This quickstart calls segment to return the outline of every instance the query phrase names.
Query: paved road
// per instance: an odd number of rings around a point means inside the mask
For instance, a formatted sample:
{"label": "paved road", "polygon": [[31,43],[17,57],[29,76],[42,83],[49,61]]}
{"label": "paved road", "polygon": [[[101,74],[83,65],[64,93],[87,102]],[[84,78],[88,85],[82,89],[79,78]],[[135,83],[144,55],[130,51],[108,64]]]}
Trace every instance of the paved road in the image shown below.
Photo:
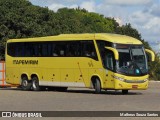
{"label": "paved road", "polygon": [[[114,92],[116,91],[103,91],[102,94],[94,94],[93,90],[85,89],[69,88],[68,92],[46,91],[35,92],[33,91],[23,91],[19,89],[11,88],[0,89],[0,111],[54,111],[160,111],[160,82],[151,82],[148,90],[140,91],[129,91],[129,95],[123,95],[122,96],[121,91]],[[105,119],[103,118],[91,118],[92,119]],[[159,120],[160,118],[160,117],[158,118],[153,118]],[[61,118],[55,118],[59,120]],[[134,119],[135,118],[131,118],[130,120]],[[78,119],[82,119],[80,118],[75,118]],[[116,118],[119,119],[123,119],[121,118]],[[68,118],[66,119],[70,119],[72,118]],[[85,118],[85,119],[89,119],[89,118]],[[111,118],[109,119],[113,119],[115,118]],[[145,118],[141,118],[139,119],[143,119]],[[152,118],[147,118],[150,119]]]}

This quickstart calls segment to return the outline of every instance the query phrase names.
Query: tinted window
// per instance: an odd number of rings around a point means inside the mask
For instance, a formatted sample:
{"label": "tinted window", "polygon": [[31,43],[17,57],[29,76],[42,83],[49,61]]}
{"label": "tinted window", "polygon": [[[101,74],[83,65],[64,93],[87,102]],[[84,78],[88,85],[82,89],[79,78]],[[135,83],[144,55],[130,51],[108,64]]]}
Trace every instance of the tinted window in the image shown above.
{"label": "tinted window", "polygon": [[83,41],[81,42],[82,48],[82,56],[89,57],[96,59],[97,59],[97,56],[95,48],[93,41]]}
{"label": "tinted window", "polygon": [[106,49],[105,52],[105,58],[104,63],[106,68],[110,70],[115,71],[116,69],[116,63],[114,55],[115,54],[111,51]]}
{"label": "tinted window", "polygon": [[81,42],[79,41],[76,41],[72,42],[67,42],[67,51],[66,56],[72,56],[70,57],[75,56],[81,56]]}
{"label": "tinted window", "polygon": [[8,43],[7,46],[8,55],[15,57],[89,57],[94,59],[97,60],[97,56],[95,48],[94,43],[93,41],[56,41],[50,42],[51,41],[47,42],[22,42],[12,43]]}
{"label": "tinted window", "polygon": [[96,41],[97,43],[100,54],[103,64],[104,67],[106,67],[105,62],[105,57],[106,53],[105,55],[106,50],[105,47],[112,47],[112,43],[110,42],[105,41],[101,40],[98,40]]}

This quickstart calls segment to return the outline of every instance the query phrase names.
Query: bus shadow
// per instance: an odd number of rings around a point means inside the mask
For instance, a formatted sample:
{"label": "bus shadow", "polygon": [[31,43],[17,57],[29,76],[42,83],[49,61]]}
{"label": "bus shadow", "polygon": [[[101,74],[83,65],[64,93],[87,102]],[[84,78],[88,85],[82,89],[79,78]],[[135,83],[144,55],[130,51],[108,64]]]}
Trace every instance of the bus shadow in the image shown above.
{"label": "bus shadow", "polygon": [[[70,89],[66,91],[51,90],[49,90],[45,89],[47,90],[42,90],[38,92],[53,92],[66,93],[71,93],[86,94],[94,94],[96,93],[92,90],[70,90]],[[135,91],[136,92],[130,91],[127,93],[129,94],[122,94],[122,93],[119,89],[119,91],[110,90],[104,91],[105,90],[101,91],[101,93],[97,95],[142,95],[143,93]],[[0,90],[9,90],[20,91],[24,92],[25,91],[21,89],[23,88],[12,88],[4,87],[0,87]],[[31,91],[27,91],[30,92],[35,92],[35,91],[29,90]],[[38,91],[36,91],[37,93]]]}
{"label": "bus shadow", "polygon": [[[128,94],[124,94],[120,91],[103,91],[98,95],[141,95],[143,94],[139,92],[135,92],[129,91]],[[72,93],[85,94],[95,94],[95,92],[94,91],[86,90],[68,90],[65,92]]]}

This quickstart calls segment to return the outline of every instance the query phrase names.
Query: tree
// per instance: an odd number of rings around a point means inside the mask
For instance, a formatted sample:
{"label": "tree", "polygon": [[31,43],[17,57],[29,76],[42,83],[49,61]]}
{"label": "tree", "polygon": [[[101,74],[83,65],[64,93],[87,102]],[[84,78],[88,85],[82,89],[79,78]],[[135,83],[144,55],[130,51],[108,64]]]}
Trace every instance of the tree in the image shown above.
{"label": "tree", "polygon": [[[45,8],[37,6],[32,5],[28,0],[0,0],[0,53],[0,57],[4,59],[5,44],[8,39],[16,38],[33,37],[47,36],[60,34],[67,33],[116,33],[130,36],[136,38],[140,40],[144,43],[145,47],[146,48],[151,49],[150,45],[146,41],[142,39],[141,34],[129,24],[123,25],[124,26],[119,26],[119,25],[114,18],[109,18],[97,13],[89,12],[86,10],[79,7],[75,9],[62,8],[60,9],[55,13],[56,12],[49,10],[46,6]],[[155,66],[151,64],[151,70],[153,70],[155,74],[151,73],[152,75],[153,76],[157,76],[155,75],[159,74],[159,70],[157,67],[154,71]],[[157,66],[158,62],[157,58],[155,63]]]}
{"label": "tree", "polygon": [[160,66],[159,68],[160,64],[160,57],[159,59],[158,54],[156,54],[155,61],[151,63],[149,63],[150,68],[150,72],[149,72],[151,79],[158,80],[160,80]]}
{"label": "tree", "polygon": [[132,28],[131,24],[130,23],[128,24],[121,26],[123,27],[118,27],[116,31],[116,33],[124,35],[127,35],[133,37],[137,39],[142,40],[141,37],[141,35],[136,29]]}

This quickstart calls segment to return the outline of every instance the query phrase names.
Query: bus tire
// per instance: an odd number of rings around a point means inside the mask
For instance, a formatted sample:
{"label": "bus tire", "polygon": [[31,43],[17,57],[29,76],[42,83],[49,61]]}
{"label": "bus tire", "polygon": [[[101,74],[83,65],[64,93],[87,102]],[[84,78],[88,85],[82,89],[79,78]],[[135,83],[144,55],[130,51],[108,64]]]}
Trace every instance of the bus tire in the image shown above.
{"label": "bus tire", "polygon": [[32,82],[31,84],[31,80],[30,82],[27,77],[22,77],[22,80],[21,85],[22,89],[26,91],[31,90]]}
{"label": "bus tire", "polygon": [[95,94],[97,94],[101,93],[101,84],[99,79],[97,77],[95,80]]}
{"label": "bus tire", "polygon": [[122,90],[122,94],[128,94],[128,90]]}
{"label": "bus tire", "polygon": [[35,91],[39,91],[40,90],[39,81],[37,77],[33,77],[32,80],[32,90]]}

